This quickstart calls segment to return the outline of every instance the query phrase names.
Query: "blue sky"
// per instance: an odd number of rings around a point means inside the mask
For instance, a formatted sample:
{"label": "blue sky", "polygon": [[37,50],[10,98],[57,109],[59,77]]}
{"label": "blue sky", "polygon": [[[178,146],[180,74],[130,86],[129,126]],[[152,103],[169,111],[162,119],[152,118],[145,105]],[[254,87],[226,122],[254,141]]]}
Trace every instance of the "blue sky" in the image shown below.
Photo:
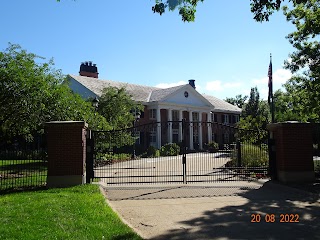
{"label": "blue sky", "polygon": [[283,62],[293,50],[285,36],[294,30],[292,24],[288,23],[281,12],[272,16],[270,22],[260,23],[255,22],[250,11],[250,1],[231,0],[227,1],[217,0],[207,0],[200,4],[197,10],[195,23],[183,23],[177,12],[168,12],[161,16],[150,11],[155,0],[63,0],[59,3],[54,0],[11,0],[1,2],[2,11],[0,18],[2,23],[0,39],[0,47],[2,51],[8,46],[8,42],[19,44],[25,49],[48,59],[53,58],[57,69],[61,69],[64,74],[78,74],[81,62],[90,61],[97,64],[100,78],[110,80],[154,86],[165,87],[187,83],[189,79],[195,79],[197,90],[201,93],[213,95],[222,99],[240,94],[249,94],[251,87],[257,86],[262,98],[267,99],[267,77],[270,52],[273,56],[273,68],[274,90],[279,88],[291,75],[289,71],[283,69]]}

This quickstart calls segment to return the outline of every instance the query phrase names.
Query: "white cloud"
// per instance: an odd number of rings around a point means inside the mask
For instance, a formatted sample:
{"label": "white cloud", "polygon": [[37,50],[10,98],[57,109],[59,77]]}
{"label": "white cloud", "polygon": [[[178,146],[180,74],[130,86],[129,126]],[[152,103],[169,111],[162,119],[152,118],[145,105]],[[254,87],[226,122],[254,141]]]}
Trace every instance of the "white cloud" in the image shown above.
{"label": "white cloud", "polygon": [[278,69],[273,75],[273,81],[278,83],[283,84],[292,77],[292,73],[288,70],[284,69]]}
{"label": "white cloud", "polygon": [[[277,70],[273,72],[273,83],[283,84],[288,80],[291,78],[292,74],[289,70],[283,69],[277,69]],[[268,76],[258,79],[254,79],[252,82],[257,85],[263,85],[263,84],[267,86],[268,84]]]}
{"label": "white cloud", "polygon": [[209,82],[206,83],[206,88],[204,89],[211,91],[222,91],[231,88],[237,88],[241,86],[242,84],[239,82],[228,82],[223,84],[221,81],[217,80]]}
{"label": "white cloud", "polygon": [[180,82],[172,83],[160,83],[155,86],[155,87],[162,88],[168,88],[177,86],[186,84],[186,82],[184,81],[178,81]]}
{"label": "white cloud", "polygon": [[221,81],[216,80],[216,81],[207,82],[206,85],[205,89],[211,91],[222,91],[223,89],[221,82]]}
{"label": "white cloud", "polygon": [[236,82],[232,83],[226,83],[222,86],[225,88],[237,88],[241,86],[242,84],[239,82]]}

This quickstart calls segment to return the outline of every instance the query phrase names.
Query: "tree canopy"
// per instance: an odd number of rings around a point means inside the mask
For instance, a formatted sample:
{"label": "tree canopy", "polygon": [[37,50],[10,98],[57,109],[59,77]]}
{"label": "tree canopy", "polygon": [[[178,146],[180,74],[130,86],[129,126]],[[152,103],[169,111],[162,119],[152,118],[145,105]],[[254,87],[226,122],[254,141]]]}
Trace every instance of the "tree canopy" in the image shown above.
{"label": "tree canopy", "polygon": [[240,108],[242,108],[244,105],[248,97],[249,96],[242,96],[242,94],[238,94],[240,95],[236,95],[233,99],[233,97],[229,98],[226,98],[225,101]]}
{"label": "tree canopy", "polygon": [[[204,0],[155,0],[155,5],[152,7],[152,11],[161,15],[167,10],[172,11],[178,9],[183,21],[191,22],[195,20],[195,15],[197,7],[200,2],[204,2]],[[276,11],[279,11],[281,7],[285,1],[283,0],[250,0],[251,11],[255,20],[260,22],[264,21],[268,21],[270,16]],[[311,0],[288,0],[288,2],[292,2],[294,4],[300,4],[307,3]]]}
{"label": "tree canopy", "polygon": [[98,112],[106,119],[113,129],[119,129],[131,127],[134,120],[134,112],[139,112],[143,110],[143,106],[141,104],[137,103],[132,99],[130,95],[127,94],[125,88],[120,88],[120,89],[113,87],[109,87],[104,89],[103,88],[103,93],[99,99]]}
{"label": "tree canopy", "polygon": [[90,102],[87,102],[78,95],[73,94],[68,86],[63,83],[65,79],[61,72],[53,68],[54,64],[52,60],[46,61],[41,57],[22,49],[19,45],[14,44],[10,44],[5,50],[0,52],[0,138],[5,139],[9,139],[19,136],[32,137],[32,134],[42,128],[44,123],[48,121],[61,120],[83,120],[96,127],[105,128],[107,124],[104,118],[100,116],[94,116],[94,110]]}

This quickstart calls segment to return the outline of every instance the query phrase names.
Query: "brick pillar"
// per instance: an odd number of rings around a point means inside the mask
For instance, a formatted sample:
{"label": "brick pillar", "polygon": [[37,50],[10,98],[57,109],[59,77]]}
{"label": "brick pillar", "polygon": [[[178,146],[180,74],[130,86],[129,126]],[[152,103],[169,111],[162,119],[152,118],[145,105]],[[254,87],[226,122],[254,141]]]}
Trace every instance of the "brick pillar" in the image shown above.
{"label": "brick pillar", "polygon": [[285,183],[294,182],[309,182],[313,181],[315,177],[314,174],[313,155],[312,148],[312,127],[309,123],[287,122],[282,123],[269,124],[267,127],[271,134],[271,138],[275,139],[276,168],[278,180]]}
{"label": "brick pillar", "polygon": [[87,124],[82,121],[55,121],[46,123],[46,130],[48,153],[48,166],[47,187],[62,187],[78,185],[85,183],[85,170],[86,148],[86,134]]}

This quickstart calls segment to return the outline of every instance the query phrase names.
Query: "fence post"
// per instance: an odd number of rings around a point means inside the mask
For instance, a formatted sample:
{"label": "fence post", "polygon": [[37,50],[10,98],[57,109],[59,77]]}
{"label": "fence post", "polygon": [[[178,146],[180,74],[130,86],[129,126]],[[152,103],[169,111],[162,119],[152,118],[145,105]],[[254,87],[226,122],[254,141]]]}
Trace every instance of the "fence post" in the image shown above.
{"label": "fence post", "polygon": [[184,119],[182,119],[182,131],[183,135],[182,146],[182,159],[183,175],[183,183],[185,184],[187,183],[186,178],[186,120]]}
{"label": "fence post", "polygon": [[238,139],[236,143],[237,154],[237,158],[238,162],[237,163],[238,167],[241,167],[242,166],[241,147],[241,143]]}
{"label": "fence post", "polygon": [[86,135],[86,156],[86,183],[90,183],[92,181],[90,180],[94,178],[93,166],[94,144],[94,138],[93,133],[91,130],[87,130]]}
{"label": "fence post", "polygon": [[275,139],[273,137],[273,133],[269,131],[268,144],[269,163],[269,174],[272,180],[277,180],[277,176],[276,161],[276,154],[275,143]]}

